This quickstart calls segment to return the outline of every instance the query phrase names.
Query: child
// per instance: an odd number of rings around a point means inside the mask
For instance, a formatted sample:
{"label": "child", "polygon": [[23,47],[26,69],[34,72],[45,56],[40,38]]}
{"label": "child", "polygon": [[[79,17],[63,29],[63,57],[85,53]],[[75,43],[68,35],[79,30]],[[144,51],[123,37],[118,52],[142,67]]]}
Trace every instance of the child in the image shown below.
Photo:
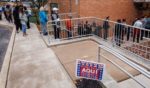
{"label": "child", "polygon": [[26,36],[27,34],[26,32],[27,26],[26,27],[27,17],[23,8],[21,8],[19,15],[21,22],[23,34],[23,36]]}

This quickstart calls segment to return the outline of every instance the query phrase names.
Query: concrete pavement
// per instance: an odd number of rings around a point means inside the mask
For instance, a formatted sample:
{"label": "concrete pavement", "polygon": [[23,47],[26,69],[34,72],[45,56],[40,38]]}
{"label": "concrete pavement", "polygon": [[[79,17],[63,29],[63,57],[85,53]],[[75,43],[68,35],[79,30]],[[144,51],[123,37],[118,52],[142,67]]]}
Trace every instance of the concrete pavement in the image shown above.
{"label": "concrete pavement", "polygon": [[28,35],[29,36],[24,37],[22,36],[22,32],[21,32],[18,34],[16,34],[15,42],[13,51],[11,59],[10,68],[8,76],[8,79],[6,88],[74,88],[75,86],[70,78],[64,69],[52,50],[46,46],[41,37],[36,27],[36,25],[32,24],[30,29],[27,31]]}

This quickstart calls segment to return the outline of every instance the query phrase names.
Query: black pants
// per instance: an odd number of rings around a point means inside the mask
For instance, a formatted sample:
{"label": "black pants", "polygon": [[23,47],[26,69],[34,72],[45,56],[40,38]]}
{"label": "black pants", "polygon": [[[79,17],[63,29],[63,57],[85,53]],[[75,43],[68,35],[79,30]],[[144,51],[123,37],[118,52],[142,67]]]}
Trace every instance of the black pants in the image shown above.
{"label": "black pants", "polygon": [[86,31],[87,29],[86,34],[91,34],[92,30],[91,28],[87,28]]}
{"label": "black pants", "polygon": [[121,34],[115,34],[115,37],[116,45],[121,46]]}
{"label": "black pants", "polygon": [[107,39],[108,35],[108,29],[104,29],[104,37],[103,35],[104,39],[108,40]]}
{"label": "black pants", "polygon": [[83,30],[80,26],[78,29],[78,35],[82,35],[82,30]]}
{"label": "black pants", "polygon": [[128,28],[127,33],[127,41],[129,41],[130,35],[130,28]]}
{"label": "black pants", "polygon": [[20,30],[22,30],[22,26],[20,20],[16,20],[15,23],[17,33],[19,30],[20,27]]}
{"label": "black pants", "polygon": [[144,30],[141,30],[141,35],[140,39],[143,40],[144,32]]}
{"label": "black pants", "polygon": [[27,23],[27,28],[30,29],[30,21],[28,16],[27,19],[28,19],[26,25]]}
{"label": "black pants", "polygon": [[133,36],[133,42],[135,42],[135,37],[137,39],[137,43],[139,43],[140,35],[140,31],[138,29],[134,29]]}
{"label": "black pants", "polygon": [[60,37],[60,28],[57,28],[55,24],[54,26],[54,35],[55,39],[59,39]]}
{"label": "black pants", "polygon": [[68,38],[72,37],[72,35],[71,31],[67,31],[68,35]]}
{"label": "black pants", "polygon": [[10,15],[12,14],[8,15],[8,20],[9,22],[13,22],[12,15]]}

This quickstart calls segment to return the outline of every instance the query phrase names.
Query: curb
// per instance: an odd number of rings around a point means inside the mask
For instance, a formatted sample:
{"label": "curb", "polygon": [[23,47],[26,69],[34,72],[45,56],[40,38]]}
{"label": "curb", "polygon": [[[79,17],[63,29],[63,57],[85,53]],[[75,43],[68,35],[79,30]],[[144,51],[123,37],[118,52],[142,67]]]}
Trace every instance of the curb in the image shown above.
{"label": "curb", "polygon": [[7,86],[7,82],[9,71],[11,59],[13,49],[15,37],[16,32],[15,27],[7,24],[1,24],[0,22],[0,26],[4,27],[8,29],[12,30],[12,32],[8,46],[6,52],[3,63],[0,74],[0,88],[6,88]]}

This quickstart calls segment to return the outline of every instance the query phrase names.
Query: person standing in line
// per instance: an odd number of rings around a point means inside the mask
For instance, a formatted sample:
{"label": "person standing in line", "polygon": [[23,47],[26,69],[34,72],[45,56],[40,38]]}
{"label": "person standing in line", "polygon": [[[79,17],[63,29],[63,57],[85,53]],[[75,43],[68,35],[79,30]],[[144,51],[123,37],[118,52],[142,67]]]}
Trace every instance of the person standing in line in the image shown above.
{"label": "person standing in line", "polygon": [[5,8],[7,20],[9,22],[13,22],[12,19],[12,13],[11,6],[10,5],[6,5],[6,10]]}
{"label": "person standing in line", "polygon": [[26,30],[27,28],[26,24],[27,20],[27,14],[26,16],[24,8],[21,8],[20,11],[19,15],[21,22],[22,26],[23,36],[26,36],[27,35]]}
{"label": "person standing in line", "polygon": [[122,20],[118,19],[116,24],[115,25],[115,37],[116,45],[121,46],[121,38],[122,28],[121,21]]}
{"label": "person standing in line", "polygon": [[13,23],[12,12],[13,8],[14,7],[10,6],[9,13],[9,22],[12,23]]}
{"label": "person standing in line", "polygon": [[79,36],[83,35],[83,29],[84,31],[83,22],[82,20],[80,23],[79,21],[78,28],[78,35],[81,35]]}
{"label": "person standing in line", "polygon": [[138,28],[143,28],[143,24],[142,23],[141,18],[137,18],[139,19],[134,23],[134,27],[138,27],[136,28],[134,28],[133,35],[133,42],[135,42],[135,37],[137,39],[137,43],[139,43],[140,35],[140,29]]}
{"label": "person standing in line", "polygon": [[43,35],[46,35],[44,36],[48,35],[47,28],[47,24],[48,18],[44,9],[44,7],[40,7],[39,17],[42,31]]}
{"label": "person standing in line", "polygon": [[58,13],[58,8],[55,8],[55,6],[52,10],[51,14],[51,18],[53,22],[52,22],[54,29],[54,35],[55,39],[59,39],[60,37],[60,19]]}
{"label": "person standing in line", "polygon": [[121,32],[122,30],[121,37],[121,41],[123,44],[124,39],[124,35],[126,35],[127,29],[126,24],[127,26],[126,21],[126,19],[122,19],[122,26],[121,30],[122,28]]}
{"label": "person standing in line", "polygon": [[109,31],[108,31],[110,26],[108,20],[109,22],[109,17],[110,16],[106,17],[105,21],[103,23],[103,31],[104,29],[103,33],[104,32],[103,36],[106,41],[109,33]]}
{"label": "person standing in line", "polygon": [[21,21],[20,22],[19,11],[20,7],[17,5],[16,5],[13,11],[14,25],[15,23],[17,33],[19,33],[19,27],[21,31],[22,30]]}
{"label": "person standing in line", "polygon": [[85,33],[86,35],[91,33],[92,29],[91,30],[91,26],[88,22],[87,20],[84,25]]}
{"label": "person standing in line", "polygon": [[6,9],[6,5],[3,5],[2,10],[3,10],[3,14],[4,14],[6,20],[7,20]]}
{"label": "person standing in line", "polygon": [[70,18],[66,20],[66,26],[68,35],[68,39],[70,37],[72,37],[72,25],[71,18],[73,17],[69,16],[67,17]]}
{"label": "person standing in line", "polygon": [[132,27],[131,29],[131,27],[127,27],[127,41],[129,41],[130,37]]}
{"label": "person standing in line", "polygon": [[100,23],[97,23],[95,30],[95,34],[101,38],[102,38],[102,28]]}
{"label": "person standing in line", "polygon": [[29,19],[31,15],[28,9],[26,8],[28,7],[24,7],[26,15],[27,15],[27,24],[26,22],[27,26],[27,29],[30,29],[30,20]]}
{"label": "person standing in line", "polygon": [[9,10],[10,6],[8,5],[6,5],[5,9],[6,19],[9,23]]}

